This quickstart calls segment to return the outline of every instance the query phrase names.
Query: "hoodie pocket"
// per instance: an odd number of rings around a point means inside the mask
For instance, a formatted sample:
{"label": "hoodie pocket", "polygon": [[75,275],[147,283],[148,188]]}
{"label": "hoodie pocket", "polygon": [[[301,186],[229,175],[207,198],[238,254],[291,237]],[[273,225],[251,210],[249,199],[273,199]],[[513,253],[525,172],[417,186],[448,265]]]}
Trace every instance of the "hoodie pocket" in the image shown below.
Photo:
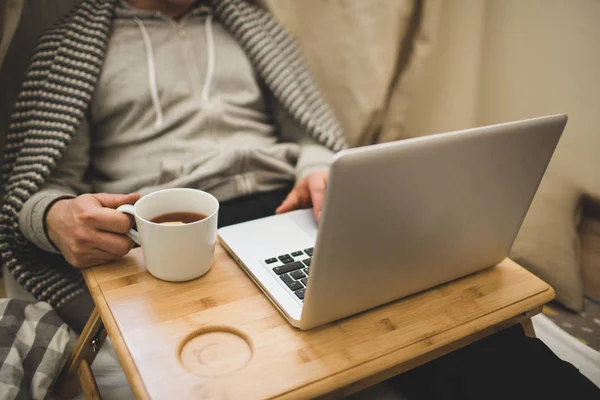
{"label": "hoodie pocket", "polygon": [[160,185],[161,184],[167,183],[175,180],[186,174],[185,168],[185,164],[181,160],[171,159],[166,159],[161,162],[160,169],[160,173],[157,180],[156,184]]}
{"label": "hoodie pocket", "polygon": [[250,152],[249,166],[251,170],[263,172],[271,172],[284,174],[294,176],[295,168],[299,155],[300,150],[298,145],[289,143],[277,144],[265,149],[256,149]]}

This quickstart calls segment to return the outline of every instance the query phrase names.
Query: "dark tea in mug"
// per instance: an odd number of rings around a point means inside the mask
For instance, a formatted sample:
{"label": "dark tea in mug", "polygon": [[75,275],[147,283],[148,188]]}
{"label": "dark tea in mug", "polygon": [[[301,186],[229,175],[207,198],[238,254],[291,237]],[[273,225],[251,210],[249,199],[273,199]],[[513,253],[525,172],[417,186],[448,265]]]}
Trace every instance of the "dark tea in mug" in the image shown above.
{"label": "dark tea in mug", "polygon": [[188,224],[200,221],[208,217],[203,214],[191,212],[174,212],[161,215],[152,219],[151,222],[158,224]]}

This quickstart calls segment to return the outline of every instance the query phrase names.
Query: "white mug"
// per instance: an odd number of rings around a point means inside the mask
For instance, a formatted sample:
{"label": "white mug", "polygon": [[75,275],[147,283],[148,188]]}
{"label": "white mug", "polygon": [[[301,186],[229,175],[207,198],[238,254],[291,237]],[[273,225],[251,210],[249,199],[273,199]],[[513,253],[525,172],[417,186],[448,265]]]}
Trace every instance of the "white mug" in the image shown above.
{"label": "white mug", "polygon": [[[121,205],[117,210],[134,216],[137,226],[137,231],[133,229],[128,232],[127,236],[142,247],[145,262],[148,272],[157,278],[167,281],[177,282],[195,279],[205,274],[212,266],[217,235],[217,222],[219,206],[218,200],[210,194],[201,190],[181,188],[159,190],[144,196],[133,205]],[[192,223],[173,225],[155,223],[150,221],[162,215],[177,212],[187,212],[205,214],[206,218]]]}

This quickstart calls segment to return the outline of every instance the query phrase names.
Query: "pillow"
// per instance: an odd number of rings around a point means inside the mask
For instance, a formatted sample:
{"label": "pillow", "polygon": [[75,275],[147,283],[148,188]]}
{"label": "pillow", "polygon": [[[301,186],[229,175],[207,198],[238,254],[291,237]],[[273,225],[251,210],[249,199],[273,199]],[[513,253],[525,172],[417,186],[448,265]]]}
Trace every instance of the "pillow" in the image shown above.
{"label": "pillow", "polygon": [[584,204],[583,210],[584,212],[584,217],[579,228],[579,232],[581,243],[581,262],[583,283],[584,295],[600,303],[600,203],[594,203],[588,199]]}
{"label": "pillow", "polygon": [[513,245],[509,257],[514,260],[552,286],[556,293],[556,301],[574,311],[580,311],[583,306],[583,286],[580,268],[580,247],[577,227],[580,211],[581,190],[571,181],[547,173],[540,185]]}

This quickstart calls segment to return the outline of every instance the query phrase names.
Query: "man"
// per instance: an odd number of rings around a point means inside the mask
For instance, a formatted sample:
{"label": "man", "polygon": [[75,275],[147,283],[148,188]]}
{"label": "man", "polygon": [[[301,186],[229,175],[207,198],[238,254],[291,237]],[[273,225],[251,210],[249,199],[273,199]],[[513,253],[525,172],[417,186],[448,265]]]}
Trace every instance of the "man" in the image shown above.
{"label": "man", "polygon": [[[223,225],[313,205],[318,220],[327,181],[327,169],[333,152],[345,146],[338,127],[317,93],[290,39],[263,11],[240,0],[216,0],[209,4],[186,0],[86,0],[65,23],[42,38],[14,112],[2,172],[2,183],[6,185],[6,195],[0,216],[0,248],[8,270],[32,295],[51,303],[70,326],[80,331],[93,305],[76,269],[116,259],[129,251],[133,243],[124,235],[130,228],[130,219],[113,209],[124,203],[134,203],[139,196],[161,188],[186,186],[210,191],[222,201],[219,219]],[[482,393],[491,398],[570,393],[572,387],[581,398],[594,398],[598,391],[570,365],[564,365],[540,342],[530,343],[516,327],[425,365],[389,382],[415,398],[480,398]],[[535,387],[528,384],[550,377],[546,382]],[[70,266],[59,263],[66,258]]]}
{"label": "man", "polygon": [[[273,202],[283,201],[283,194],[296,179],[298,183],[278,210],[282,212],[314,204],[315,218],[320,211],[327,178],[327,166],[333,153],[310,137],[291,118],[275,124],[261,86],[248,59],[233,37],[216,21],[212,21],[209,7],[198,7],[188,12],[195,0],[175,1],[130,0],[118,6],[104,66],[90,107],[90,114],[73,139],[66,153],[46,182],[45,186],[26,202],[20,214],[20,226],[25,236],[44,250],[53,251],[55,246],[72,266],[80,268],[107,262],[126,254],[134,244],[124,235],[130,228],[129,218],[113,209],[125,203],[133,203],[140,197],[136,194],[124,195],[120,193],[140,192],[144,194],[164,187],[194,187],[212,192],[221,202],[271,191],[260,197],[272,202],[259,210],[248,209],[250,202],[238,202],[233,212],[226,202],[222,211],[221,225],[267,215],[275,211]],[[75,198],[64,198],[87,192],[106,192],[115,194],[85,194]],[[282,137],[293,142],[282,143]]]}
{"label": "man", "polygon": [[[14,176],[22,170],[18,162],[28,163],[27,143],[9,145],[8,149],[24,146],[20,153],[6,155],[7,198],[3,204],[4,217],[18,207],[18,226],[25,239],[46,253],[60,254],[74,268],[83,268],[113,260],[127,253],[134,244],[124,234],[131,228],[130,218],[115,210],[120,204],[133,203],[142,195],[166,187],[191,187],[209,191],[221,201],[219,220],[221,226],[313,205],[318,220],[327,181],[327,169],[334,151],[345,146],[339,127],[318,95],[303,64],[296,78],[290,79],[290,71],[275,64],[283,51],[289,55],[286,63],[298,68],[296,50],[281,29],[260,8],[239,0],[207,2],[191,0],[117,0],[106,2],[87,0],[79,8],[80,16],[72,18],[76,25],[63,31],[82,48],[64,55],[73,67],[68,76],[49,79],[47,101],[38,103],[41,120],[35,123],[29,117],[34,112],[18,109],[27,102],[18,102],[11,126],[13,142],[23,135],[37,135],[36,124],[46,124],[46,118],[54,118],[46,136],[54,135],[56,142],[67,136],[69,144],[48,153],[57,159],[45,166],[49,173],[26,184]],[[45,270],[27,263],[25,256],[18,257],[20,243],[11,243],[10,224],[5,222],[4,247],[9,270],[25,288],[39,299],[49,301],[72,327],[80,331],[93,305],[83,286],[74,287],[79,275],[58,267]],[[244,43],[237,16],[250,14],[274,35],[257,44]],[[106,33],[90,33],[88,29],[104,27],[93,20],[102,16],[107,20]],[[52,286],[57,281],[77,294],[67,298]],[[99,67],[78,65],[79,60],[98,55]],[[23,202],[17,184],[25,190],[42,182]],[[55,105],[57,93],[52,91],[58,82],[62,83],[61,108]],[[27,95],[29,87],[43,87],[40,83],[25,82],[22,95]],[[44,38],[32,65],[43,56]],[[76,26],[84,18],[90,21],[87,28]],[[68,122],[73,131],[58,132]],[[75,117],[80,110],[86,115],[80,119]],[[61,270],[63,275],[45,279]],[[84,89],[91,90],[85,101]],[[276,49],[266,55],[269,45]]]}

